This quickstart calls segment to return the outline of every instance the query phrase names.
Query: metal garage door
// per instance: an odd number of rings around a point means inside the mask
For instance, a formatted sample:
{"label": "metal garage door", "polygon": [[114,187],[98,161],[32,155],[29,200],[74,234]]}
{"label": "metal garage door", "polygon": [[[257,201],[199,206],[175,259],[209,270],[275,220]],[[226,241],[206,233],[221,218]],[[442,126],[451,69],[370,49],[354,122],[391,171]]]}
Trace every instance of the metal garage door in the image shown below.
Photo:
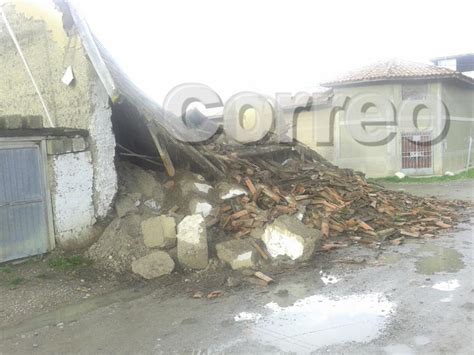
{"label": "metal garage door", "polygon": [[47,208],[44,178],[44,173],[39,145],[32,144],[12,145],[4,147],[0,146],[0,262],[43,253],[49,249],[49,238],[47,218]]}

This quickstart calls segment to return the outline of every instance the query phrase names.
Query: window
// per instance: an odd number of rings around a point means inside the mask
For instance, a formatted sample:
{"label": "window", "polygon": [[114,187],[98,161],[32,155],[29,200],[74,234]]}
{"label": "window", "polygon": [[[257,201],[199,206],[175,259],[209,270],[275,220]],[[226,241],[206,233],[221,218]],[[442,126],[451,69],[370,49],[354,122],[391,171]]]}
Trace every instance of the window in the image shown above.
{"label": "window", "polygon": [[426,99],[427,93],[427,85],[425,84],[403,84],[402,87],[402,100],[422,100]]}

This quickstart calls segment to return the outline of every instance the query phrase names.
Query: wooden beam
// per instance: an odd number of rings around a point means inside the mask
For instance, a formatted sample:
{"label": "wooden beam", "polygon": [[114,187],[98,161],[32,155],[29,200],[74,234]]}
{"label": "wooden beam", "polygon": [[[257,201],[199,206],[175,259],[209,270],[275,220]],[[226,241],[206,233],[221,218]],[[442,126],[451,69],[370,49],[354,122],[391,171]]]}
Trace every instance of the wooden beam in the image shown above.
{"label": "wooden beam", "polygon": [[175,176],[176,171],[175,170],[173,163],[165,146],[161,144],[158,138],[157,130],[156,126],[154,126],[148,123],[147,127],[150,133],[154,143],[163,162],[166,171],[169,176],[171,177]]}

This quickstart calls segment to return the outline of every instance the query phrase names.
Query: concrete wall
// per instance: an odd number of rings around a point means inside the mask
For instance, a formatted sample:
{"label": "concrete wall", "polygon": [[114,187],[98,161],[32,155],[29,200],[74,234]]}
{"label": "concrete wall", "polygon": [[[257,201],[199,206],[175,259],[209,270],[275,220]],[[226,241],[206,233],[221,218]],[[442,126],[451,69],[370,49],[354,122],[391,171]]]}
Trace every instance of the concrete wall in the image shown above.
{"label": "concrete wall", "polygon": [[[53,123],[57,127],[87,129],[89,133],[87,145],[90,150],[86,153],[62,153],[56,156],[50,156],[51,190],[55,220],[56,239],[60,245],[66,245],[65,241],[70,239],[68,235],[85,240],[89,237],[86,232],[96,220],[105,216],[110,209],[117,189],[117,177],[114,164],[115,148],[115,138],[112,131],[111,118],[111,110],[107,94],[86,55],[78,35],[69,36],[63,28],[62,14],[54,9],[53,3],[44,1],[35,5],[30,2],[14,1],[4,6],[5,13],[14,31],[51,116]],[[2,21],[0,19],[0,64],[3,72],[0,78],[0,117],[13,115],[30,116],[41,116],[45,127],[49,126],[44,110],[17,51]],[[60,80],[70,65],[75,78],[71,85],[66,85]]]}
{"label": "concrete wall", "polygon": [[[465,169],[468,157],[469,137],[474,140],[474,88],[468,86],[460,83],[448,81],[442,84],[442,98],[448,108],[450,116],[450,128],[447,136],[443,144],[443,170],[446,171],[456,172]],[[471,165],[474,154],[474,143],[471,149]]]}
{"label": "concrete wall", "polygon": [[80,248],[88,244],[94,238],[92,225],[96,222],[93,201],[93,174],[92,159],[90,151],[83,151],[49,156],[48,162],[49,164],[52,204],[55,234],[57,244],[64,249],[73,250],[71,249]]}

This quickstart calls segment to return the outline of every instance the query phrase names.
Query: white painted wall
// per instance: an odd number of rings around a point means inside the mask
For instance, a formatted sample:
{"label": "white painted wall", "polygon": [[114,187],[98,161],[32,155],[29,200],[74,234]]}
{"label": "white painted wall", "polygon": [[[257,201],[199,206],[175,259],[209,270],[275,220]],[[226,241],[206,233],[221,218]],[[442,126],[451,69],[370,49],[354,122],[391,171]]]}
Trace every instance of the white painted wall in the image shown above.
{"label": "white painted wall", "polygon": [[115,137],[112,130],[111,113],[111,109],[108,103],[108,98],[107,93],[102,85],[98,80],[92,86],[92,91],[91,98],[93,107],[93,111],[89,129],[91,150],[94,169],[93,191],[94,191],[93,199],[95,210],[95,216],[99,218],[106,216],[110,209],[117,189],[117,175],[114,162],[115,152]]}
{"label": "white painted wall", "polygon": [[53,177],[51,189],[54,225],[57,244],[66,249],[74,248],[87,243],[90,235],[90,228],[96,222],[95,217],[93,201],[93,172],[91,152],[85,152],[65,154],[50,156],[50,161]]}

